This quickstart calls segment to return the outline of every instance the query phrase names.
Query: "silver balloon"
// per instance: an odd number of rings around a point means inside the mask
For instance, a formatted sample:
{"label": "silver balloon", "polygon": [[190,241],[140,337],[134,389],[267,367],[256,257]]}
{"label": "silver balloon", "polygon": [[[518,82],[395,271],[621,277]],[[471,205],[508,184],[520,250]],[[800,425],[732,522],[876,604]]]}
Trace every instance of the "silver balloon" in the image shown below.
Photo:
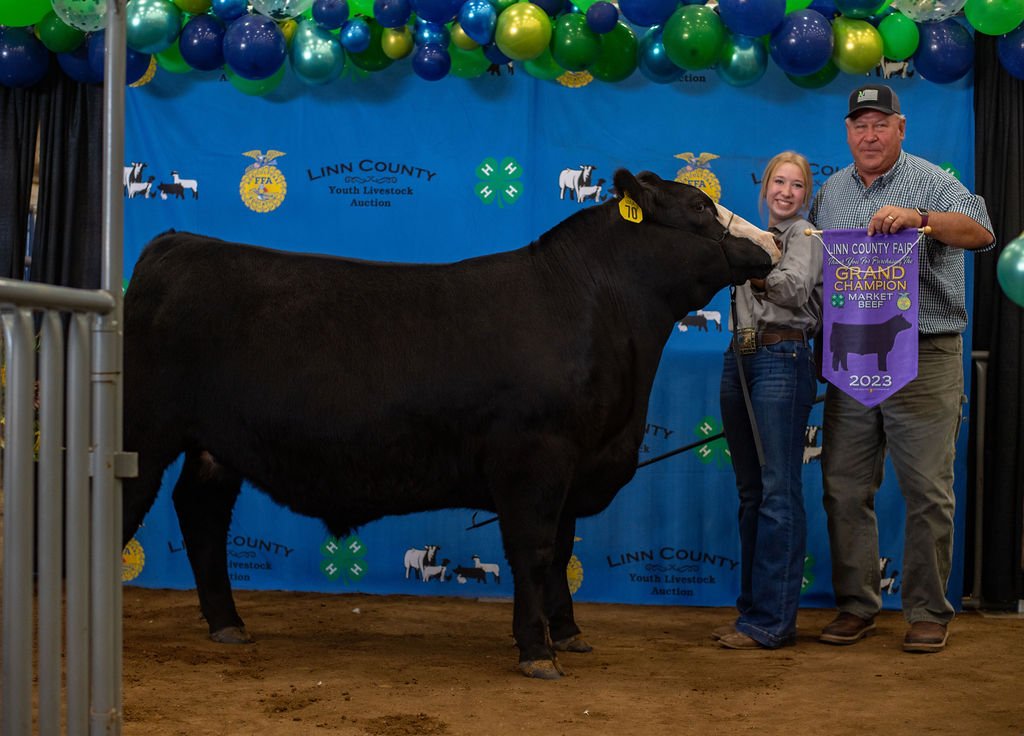
{"label": "silver balloon", "polygon": [[297,77],[306,85],[321,85],[337,79],[343,71],[345,63],[345,53],[337,37],[313,21],[308,19],[300,22],[293,37],[290,53],[291,65]]}
{"label": "silver balloon", "polygon": [[55,14],[66,24],[83,32],[92,32],[104,28],[106,24],[106,0],[53,0],[52,4]]}
{"label": "silver balloon", "polygon": [[899,11],[916,22],[938,22],[952,17],[961,11],[968,0],[893,0],[891,4],[892,8]]}
{"label": "silver balloon", "polygon": [[313,5],[313,0],[251,0],[252,8],[259,13],[280,21],[293,18],[303,13]]}

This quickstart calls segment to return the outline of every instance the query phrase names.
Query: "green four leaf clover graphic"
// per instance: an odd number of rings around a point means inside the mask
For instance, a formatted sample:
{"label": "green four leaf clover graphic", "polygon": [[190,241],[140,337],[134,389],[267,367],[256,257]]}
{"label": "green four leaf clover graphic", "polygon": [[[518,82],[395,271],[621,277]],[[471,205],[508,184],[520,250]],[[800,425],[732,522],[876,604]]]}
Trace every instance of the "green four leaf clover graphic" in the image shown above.
{"label": "green four leaf clover graphic", "polygon": [[327,538],[321,546],[321,552],[324,557],[320,564],[320,568],[324,575],[333,581],[340,580],[345,584],[359,581],[367,572],[367,567],[364,559],[366,550],[361,541],[353,535],[340,540],[332,536]]}
{"label": "green four leaf clover graphic", "polygon": [[476,172],[479,181],[475,184],[474,191],[484,204],[491,204],[497,200],[500,208],[506,204],[513,205],[522,194],[523,184],[519,180],[522,175],[522,167],[511,157],[504,157],[500,163],[493,157],[489,157],[478,166]]}

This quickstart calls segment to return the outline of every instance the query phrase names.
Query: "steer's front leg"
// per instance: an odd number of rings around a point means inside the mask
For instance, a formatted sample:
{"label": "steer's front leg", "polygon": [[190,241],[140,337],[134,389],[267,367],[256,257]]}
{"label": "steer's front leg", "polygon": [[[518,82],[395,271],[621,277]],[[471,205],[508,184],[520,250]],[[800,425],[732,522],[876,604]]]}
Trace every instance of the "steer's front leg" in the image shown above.
{"label": "steer's front leg", "polygon": [[[556,679],[564,674],[559,665],[549,636],[544,597],[545,582],[554,558],[556,526],[554,519],[536,516],[537,506],[533,503],[524,503],[515,509],[499,512],[506,555],[511,569],[514,584],[513,633],[519,652],[519,669],[526,676],[545,679]],[[523,507],[530,509],[533,513],[524,512]]]}

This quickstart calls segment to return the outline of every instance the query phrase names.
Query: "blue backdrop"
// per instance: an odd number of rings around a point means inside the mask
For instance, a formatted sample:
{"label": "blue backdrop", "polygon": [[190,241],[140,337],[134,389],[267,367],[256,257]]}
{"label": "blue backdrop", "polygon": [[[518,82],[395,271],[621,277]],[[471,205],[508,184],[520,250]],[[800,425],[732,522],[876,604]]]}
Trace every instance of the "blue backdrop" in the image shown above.
{"label": "blue backdrop", "polygon": [[[637,74],[627,81],[607,86],[580,72],[546,83],[516,72],[426,83],[401,67],[367,76],[351,68],[329,88],[308,88],[289,78],[267,98],[245,97],[215,73],[178,76],[161,71],[151,83],[128,92],[126,162],[126,278],[145,242],[168,227],[291,250],[400,261],[446,261],[523,246],[577,209],[606,199],[615,168],[645,169],[696,184],[752,222],[763,222],[756,205],[760,174],[767,160],[781,149],[797,149],[811,160],[817,183],[849,162],[843,123],[849,90],[865,79],[843,75],[823,89],[804,91],[772,67],[756,86],[735,90],[713,72],[689,73],[672,85],[654,85]],[[577,600],[662,604],[733,605],[738,587],[737,499],[726,444],[720,439],[641,469],[604,514],[580,521],[569,575]],[[292,515],[246,485],[227,540],[233,583],[238,588],[464,595],[512,595],[496,523],[473,527],[490,515],[464,509],[393,517],[367,525],[345,540],[330,539],[320,521]],[[728,294],[722,291],[693,324],[680,325],[667,343],[651,399],[641,461],[719,433],[718,386],[722,352],[727,348]],[[911,76],[891,79],[908,117],[906,149],[957,171],[973,190],[973,92],[970,79],[942,87]],[[169,495],[178,470],[176,463],[126,558],[125,578],[145,587],[194,586]],[[826,525],[821,503],[819,404],[811,416],[804,477],[809,530],[804,605],[832,605]],[[886,607],[899,607],[903,504],[890,470],[877,500]],[[496,564],[501,575],[436,577],[423,582],[405,565],[408,550],[422,550],[437,546],[436,565]],[[967,431],[961,431],[957,465],[958,535],[950,599],[960,604]]]}

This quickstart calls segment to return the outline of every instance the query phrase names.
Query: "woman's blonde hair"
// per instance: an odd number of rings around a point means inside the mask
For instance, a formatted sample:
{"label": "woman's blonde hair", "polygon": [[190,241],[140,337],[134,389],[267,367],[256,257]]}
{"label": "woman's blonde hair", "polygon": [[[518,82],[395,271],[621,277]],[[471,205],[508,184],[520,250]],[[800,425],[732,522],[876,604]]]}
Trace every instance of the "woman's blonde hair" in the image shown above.
{"label": "woman's blonde hair", "polygon": [[798,167],[801,171],[804,180],[805,188],[802,202],[800,208],[800,212],[805,212],[810,205],[813,189],[813,181],[809,161],[801,154],[791,150],[778,153],[769,161],[764,170],[761,181],[758,206],[763,217],[769,183],[776,169],[782,164],[789,163]]}

